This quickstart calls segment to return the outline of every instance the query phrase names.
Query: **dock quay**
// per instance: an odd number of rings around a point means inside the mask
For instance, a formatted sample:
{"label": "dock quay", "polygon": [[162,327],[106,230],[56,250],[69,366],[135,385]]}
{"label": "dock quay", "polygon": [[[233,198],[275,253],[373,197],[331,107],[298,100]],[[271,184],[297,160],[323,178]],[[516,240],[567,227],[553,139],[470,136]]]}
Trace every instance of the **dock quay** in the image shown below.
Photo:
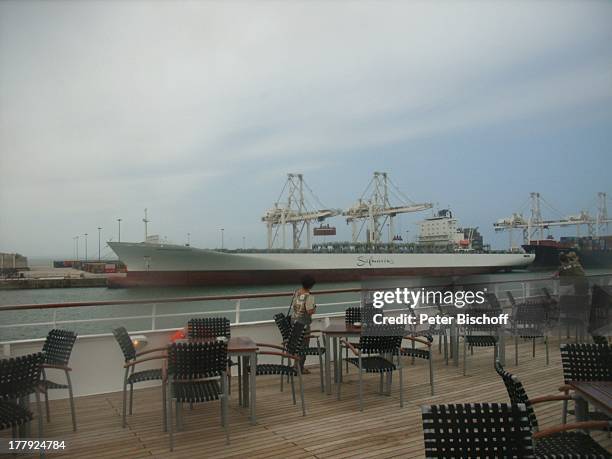
{"label": "dock quay", "polygon": [[25,289],[66,288],[106,287],[108,274],[96,274],[82,271],[72,268],[53,268],[45,266],[32,266],[29,271],[24,271],[19,273],[19,277],[15,277],[0,279],[0,290]]}

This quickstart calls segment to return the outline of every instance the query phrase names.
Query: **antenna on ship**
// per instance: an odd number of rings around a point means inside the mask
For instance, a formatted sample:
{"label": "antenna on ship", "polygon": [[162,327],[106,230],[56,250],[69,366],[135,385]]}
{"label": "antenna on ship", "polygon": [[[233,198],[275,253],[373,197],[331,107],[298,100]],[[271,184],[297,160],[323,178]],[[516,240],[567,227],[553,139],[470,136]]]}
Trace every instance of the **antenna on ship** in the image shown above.
{"label": "antenna on ship", "polygon": [[[373,177],[361,197],[354,206],[344,211],[342,215],[346,217],[347,223],[351,223],[352,229],[352,243],[357,243],[363,227],[367,224],[366,235],[367,243],[373,244],[382,242],[385,225],[388,221],[388,241],[391,242],[394,235],[394,218],[399,214],[422,211],[433,208],[432,203],[415,203],[403,194],[395,184],[391,181],[386,172],[374,172]],[[390,192],[401,202],[399,206],[392,206],[390,202]],[[371,190],[369,198],[364,201],[364,197]],[[357,228],[360,221],[362,226]]]}
{"label": "antenna on ship", "polygon": [[145,208],[144,211],[144,217],[142,221],[144,222],[145,239],[143,240],[146,242],[148,238],[148,222],[149,224],[150,220],[148,220],[147,208]]}
{"label": "antenna on ship", "polygon": [[[272,250],[280,229],[282,240],[282,249],[287,248],[287,238],[286,229],[289,224],[292,229],[292,249],[299,249],[302,245],[302,235],[306,229],[306,248],[311,248],[311,224],[315,221],[321,222],[328,218],[342,214],[340,209],[327,209],[316,196],[304,180],[302,174],[288,173],[287,179],[279,197],[273,208],[269,209],[261,219],[267,226],[267,234],[268,248]],[[319,207],[319,210],[313,209],[305,193],[305,188]]]}

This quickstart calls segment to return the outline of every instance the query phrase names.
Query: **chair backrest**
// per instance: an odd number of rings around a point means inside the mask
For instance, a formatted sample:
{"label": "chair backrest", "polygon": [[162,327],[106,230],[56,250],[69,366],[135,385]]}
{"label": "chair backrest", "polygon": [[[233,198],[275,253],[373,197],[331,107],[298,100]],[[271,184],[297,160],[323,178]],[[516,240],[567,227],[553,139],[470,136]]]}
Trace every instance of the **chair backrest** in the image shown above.
{"label": "chair backrest", "polygon": [[231,335],[230,324],[230,320],[225,317],[209,317],[205,318],[196,318],[188,320],[187,329],[187,334],[189,339],[214,339],[218,337],[225,337],[229,339]]}
{"label": "chair backrest", "polygon": [[348,325],[352,325],[357,322],[362,322],[362,314],[361,307],[350,307],[345,310],[345,324]]}
{"label": "chair backrest", "polygon": [[499,361],[495,361],[495,369],[504,382],[505,386],[512,404],[524,404],[526,408],[528,417],[533,431],[536,432],[538,429],[538,424],[536,415],[532,405],[521,381],[514,375],[505,370]]}
{"label": "chair backrest", "polygon": [[494,293],[488,292],[490,293],[485,293],[485,297],[489,306],[491,310],[497,311],[501,311],[502,309],[501,305],[497,297]]}
{"label": "chair backrest", "polygon": [[400,349],[403,337],[406,333],[403,325],[376,325],[364,324],[360,335],[359,348],[362,354],[394,354]]}
{"label": "chair backrest", "polygon": [[612,352],[609,345],[605,344],[561,344],[561,356],[565,383],[572,381],[612,381]]}
{"label": "chair backrest", "polygon": [[517,303],[512,293],[513,292],[507,291],[506,293],[509,300],[512,306],[516,306],[517,304]]}
{"label": "chair backrest", "polygon": [[513,405],[500,403],[476,403],[472,404],[458,404],[421,406],[425,452],[425,458],[469,458],[473,459],[484,458],[510,458],[523,459],[534,458],[533,441],[525,404]]}
{"label": "chair backrest", "polygon": [[43,352],[12,358],[0,360],[0,399],[10,399],[22,397],[34,392],[39,383],[44,359]]}
{"label": "chair backrest", "polygon": [[281,334],[283,342],[287,342],[290,339],[292,326],[292,322],[290,317],[282,313],[277,313],[274,317],[275,322]]}
{"label": "chair backrest", "polygon": [[227,342],[215,341],[204,341],[202,342],[174,343],[168,347],[168,372],[176,380],[184,380],[215,377],[221,376],[227,369]]}
{"label": "chair backrest", "polygon": [[592,291],[592,296],[588,330],[590,333],[596,335],[609,335],[612,330],[611,324],[612,314],[612,287],[603,287],[598,285],[594,285]]}
{"label": "chair backrest", "polygon": [[77,336],[75,332],[67,330],[53,329],[48,334],[43,347],[42,351],[44,354],[44,363],[52,364],[67,365],[69,361]]}
{"label": "chair backrest", "polygon": [[293,321],[291,332],[289,338],[285,343],[285,349],[289,354],[296,355],[301,355],[304,350],[304,338],[306,330],[304,323],[299,321]]}
{"label": "chair backrest", "polygon": [[113,334],[121,349],[123,353],[126,362],[127,362],[136,358],[136,351],[132,341],[125,327],[119,327],[113,330]]}

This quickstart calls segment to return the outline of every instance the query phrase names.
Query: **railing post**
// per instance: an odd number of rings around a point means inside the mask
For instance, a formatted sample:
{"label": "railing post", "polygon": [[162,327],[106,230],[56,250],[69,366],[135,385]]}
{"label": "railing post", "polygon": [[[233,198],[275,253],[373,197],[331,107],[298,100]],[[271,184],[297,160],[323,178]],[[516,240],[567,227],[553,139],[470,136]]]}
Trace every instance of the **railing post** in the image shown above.
{"label": "railing post", "polygon": [[152,306],[151,325],[151,330],[156,330],[156,303],[153,303]]}
{"label": "railing post", "polygon": [[57,309],[54,309],[53,312],[52,320],[53,324],[53,328],[56,328],[57,324],[56,325],[57,319]]}
{"label": "railing post", "polygon": [[526,282],[526,290],[525,290],[527,297],[530,297],[531,295],[531,282]]}
{"label": "railing post", "polygon": [[521,282],[522,290],[523,301],[526,302],[527,300],[527,293],[526,284],[523,280],[523,282]]}
{"label": "railing post", "polygon": [[235,323],[240,323],[240,315],[241,301],[239,298],[236,302],[235,311]]}

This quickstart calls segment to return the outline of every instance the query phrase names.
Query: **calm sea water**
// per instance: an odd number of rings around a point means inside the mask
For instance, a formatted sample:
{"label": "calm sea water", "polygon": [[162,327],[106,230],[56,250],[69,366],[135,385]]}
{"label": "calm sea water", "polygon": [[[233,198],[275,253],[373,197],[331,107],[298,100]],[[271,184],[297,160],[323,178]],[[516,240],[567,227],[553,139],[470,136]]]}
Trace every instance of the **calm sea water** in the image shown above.
{"label": "calm sea water", "polygon": [[[215,311],[214,315],[224,315],[234,322],[236,318],[234,311],[236,300],[220,300],[214,301],[182,303],[119,305],[0,312],[0,325],[7,325],[24,323],[35,324],[45,322],[99,319],[95,322],[85,323],[74,322],[67,324],[58,323],[58,327],[76,330],[80,334],[107,333],[121,324],[130,330],[147,330],[151,328],[151,319],[141,317],[151,315],[154,306],[158,317],[155,324],[156,328],[171,328],[183,326],[190,317],[190,313]],[[267,285],[261,286],[171,288],[147,288],[125,289],[89,288],[14,290],[0,291],[0,305],[17,304],[34,304],[68,302],[172,298],[173,297],[241,294],[291,291],[295,287],[288,285]],[[270,298],[241,300],[240,322],[270,319],[278,312],[289,306],[289,298]],[[52,325],[37,325],[25,327],[0,327],[0,341],[45,337]],[[481,276],[472,276],[469,281],[486,282],[508,281],[543,278],[551,275],[553,271],[525,272],[527,271]],[[317,300],[318,304],[359,300],[358,294],[352,293],[319,296]],[[346,283],[318,284],[315,288],[321,290],[360,287],[360,282]],[[348,305],[337,305],[329,307],[320,307],[319,312],[342,312]],[[184,317],[163,317],[164,314],[185,313]],[[280,310],[261,310],[269,307],[280,307]],[[223,314],[215,312],[225,310],[232,311]],[[597,271],[590,271],[589,274],[602,274]]]}

